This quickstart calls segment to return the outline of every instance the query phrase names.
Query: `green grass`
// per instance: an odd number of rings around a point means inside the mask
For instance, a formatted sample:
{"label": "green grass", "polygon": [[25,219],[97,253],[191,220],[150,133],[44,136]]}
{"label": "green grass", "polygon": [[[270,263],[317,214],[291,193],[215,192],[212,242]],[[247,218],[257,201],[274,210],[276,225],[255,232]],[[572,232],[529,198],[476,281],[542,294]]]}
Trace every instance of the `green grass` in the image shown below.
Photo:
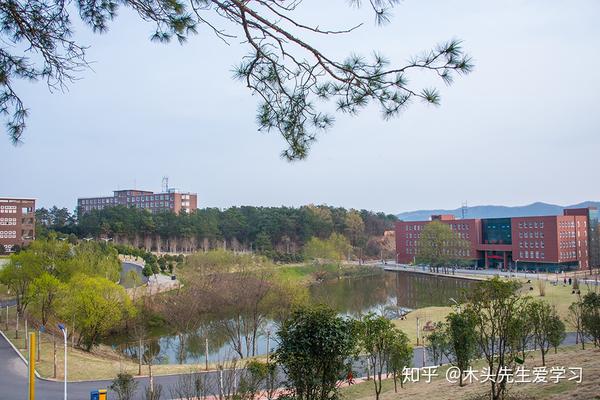
{"label": "green grass", "polygon": [[443,321],[445,321],[446,316],[452,311],[452,307],[427,307],[421,308],[408,313],[405,320],[393,320],[394,324],[407,335],[413,346],[417,345],[417,318],[419,318],[419,322],[421,329],[421,337],[419,341],[419,345],[422,345],[422,341],[423,337],[428,335],[431,332],[423,331],[423,327],[429,320],[433,323]]}

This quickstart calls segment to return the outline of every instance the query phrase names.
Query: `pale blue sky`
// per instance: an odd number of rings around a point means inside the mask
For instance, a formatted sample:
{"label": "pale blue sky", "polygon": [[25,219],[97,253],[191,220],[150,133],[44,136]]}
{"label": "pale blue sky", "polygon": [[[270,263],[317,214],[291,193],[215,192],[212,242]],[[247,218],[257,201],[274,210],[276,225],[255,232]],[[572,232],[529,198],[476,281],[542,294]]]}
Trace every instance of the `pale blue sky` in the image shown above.
{"label": "pale blue sky", "polygon": [[[392,121],[382,121],[378,110],[370,107],[356,117],[338,115],[336,124],[316,142],[307,160],[290,164],[278,156],[285,145],[277,134],[258,133],[255,122],[256,101],[242,84],[231,79],[231,69],[245,49],[234,42],[229,48],[205,30],[184,46],[153,44],[148,39],[152,26],[140,23],[124,9],[106,35],[97,36],[78,26],[77,37],[91,46],[88,58],[96,62],[68,92],[50,94],[44,84],[20,84],[21,96],[32,111],[23,145],[14,148],[7,138],[0,141],[0,195],[36,197],[41,206],[59,205],[74,208],[77,196],[109,195],[116,188],[134,187],[159,191],[162,176],[169,175],[172,186],[199,193],[199,206],[327,204],[392,212],[424,208],[456,208],[462,203],[515,205],[538,201],[567,204],[600,199],[597,181],[597,159],[600,146],[600,45],[600,1],[533,0],[529,1],[406,0],[395,11],[391,25],[376,29],[370,10],[349,9],[344,0],[306,0],[300,12],[314,23],[337,29],[365,20],[362,29],[346,37],[319,39],[320,46],[338,56],[379,50],[399,65],[411,55],[452,38],[460,38],[476,62],[476,71],[447,88],[442,86],[442,107],[415,104]],[[315,4],[324,8],[314,17]]]}

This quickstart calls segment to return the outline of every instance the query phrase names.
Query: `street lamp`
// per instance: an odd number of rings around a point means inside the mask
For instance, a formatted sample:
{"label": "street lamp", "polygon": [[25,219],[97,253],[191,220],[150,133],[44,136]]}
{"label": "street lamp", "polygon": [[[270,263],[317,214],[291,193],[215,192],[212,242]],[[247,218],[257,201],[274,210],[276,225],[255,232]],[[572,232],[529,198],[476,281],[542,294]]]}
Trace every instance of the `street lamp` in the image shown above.
{"label": "street lamp", "polygon": [[454,303],[457,309],[457,312],[460,313],[461,309],[461,307],[459,303],[453,298],[449,298],[450,301]]}
{"label": "street lamp", "polygon": [[64,400],[67,400],[67,329],[65,325],[59,322],[58,327],[62,332],[64,337]]}

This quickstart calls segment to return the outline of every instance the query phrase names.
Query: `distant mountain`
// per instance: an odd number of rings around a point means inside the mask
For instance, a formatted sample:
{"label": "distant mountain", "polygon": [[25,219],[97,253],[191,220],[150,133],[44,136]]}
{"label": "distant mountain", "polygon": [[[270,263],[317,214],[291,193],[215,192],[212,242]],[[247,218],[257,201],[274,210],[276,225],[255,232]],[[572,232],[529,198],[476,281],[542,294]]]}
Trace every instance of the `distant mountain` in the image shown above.
{"label": "distant mountain", "polygon": [[[563,209],[568,208],[600,207],[600,202],[590,201],[586,201],[581,203],[567,206],[563,206],[538,202],[523,206],[514,206],[514,207],[490,205],[486,206],[470,206],[467,210],[466,218],[492,218],[509,217],[532,216],[562,215]],[[428,220],[431,215],[442,214],[451,214],[461,219],[462,214],[462,209],[458,208],[453,210],[446,210],[442,209],[432,210],[420,210],[401,213],[397,215],[400,220],[411,221]]]}

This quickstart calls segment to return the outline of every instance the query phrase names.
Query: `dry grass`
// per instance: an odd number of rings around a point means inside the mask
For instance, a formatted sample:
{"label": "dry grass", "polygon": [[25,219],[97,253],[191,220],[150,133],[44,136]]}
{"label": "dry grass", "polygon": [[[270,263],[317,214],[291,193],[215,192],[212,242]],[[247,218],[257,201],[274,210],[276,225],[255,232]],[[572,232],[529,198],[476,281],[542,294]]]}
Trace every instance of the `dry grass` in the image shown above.
{"label": "dry grass", "polygon": [[[581,350],[573,347],[560,349],[558,354],[550,354],[547,358],[546,366],[583,367],[583,379],[581,383],[562,381],[558,384],[552,383],[539,383],[513,384],[510,389],[511,398],[520,399],[548,399],[559,400],[576,399],[585,400],[600,399],[600,349]],[[385,380],[381,400],[406,399],[466,400],[484,398],[490,384],[472,383],[463,387],[447,382],[444,375],[447,368],[441,368],[437,371],[439,376],[430,383],[420,382],[407,384],[404,389],[398,389],[398,393],[394,392],[393,380]],[[343,388],[341,393],[345,399],[351,400],[374,399],[373,383],[370,381]],[[533,354],[526,361],[526,367],[541,366],[541,359],[538,354]],[[480,368],[484,365],[479,362],[473,368]]]}

